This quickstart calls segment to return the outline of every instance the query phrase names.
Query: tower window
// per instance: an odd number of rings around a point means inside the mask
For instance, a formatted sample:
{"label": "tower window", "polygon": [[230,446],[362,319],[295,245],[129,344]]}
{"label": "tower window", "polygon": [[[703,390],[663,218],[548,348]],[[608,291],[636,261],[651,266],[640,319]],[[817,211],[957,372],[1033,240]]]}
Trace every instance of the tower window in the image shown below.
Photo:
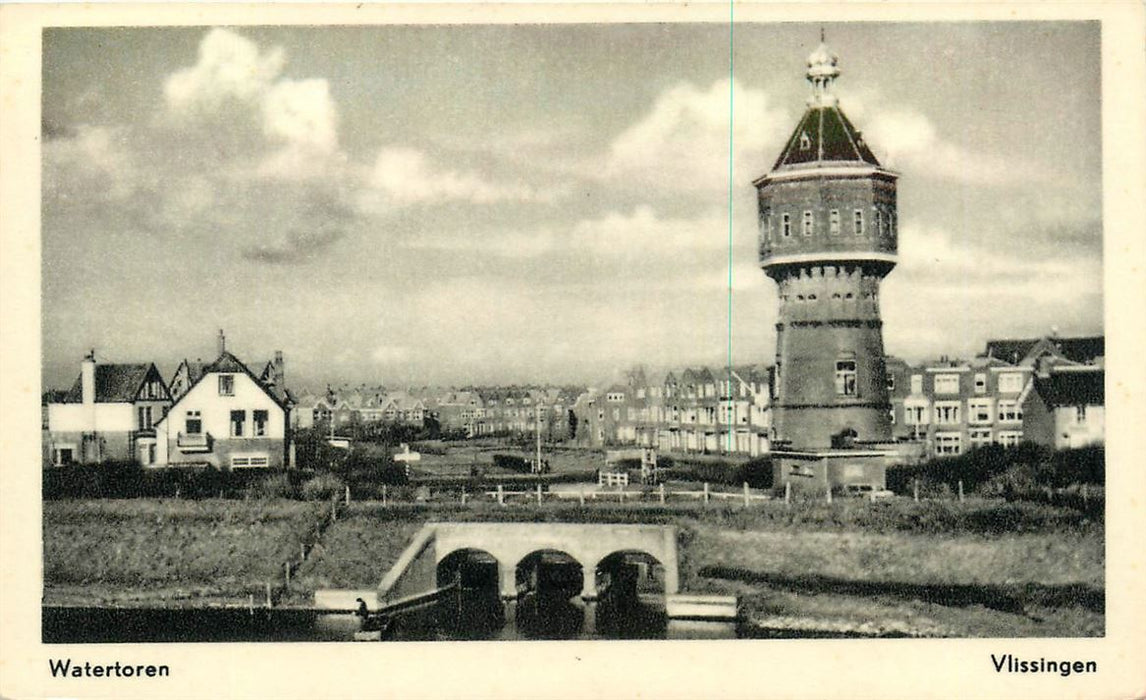
{"label": "tower window", "polygon": [[814,226],[814,213],[810,210],[805,210],[803,213],[803,235],[808,236],[812,235]]}
{"label": "tower window", "polygon": [[837,395],[846,396],[856,396],[856,362],[853,360],[836,361],[835,383]]}
{"label": "tower window", "polygon": [[877,207],[875,210],[875,233],[876,235],[880,234],[883,230],[884,226],[883,213],[881,209]]}
{"label": "tower window", "polygon": [[790,237],[791,233],[791,215],[788,213],[783,213],[782,216],[782,235],[785,237]]}
{"label": "tower window", "polygon": [[855,236],[863,235],[864,229],[863,211],[857,208],[854,212],[854,216],[853,223],[854,221]]}
{"label": "tower window", "polygon": [[830,235],[839,235],[840,231],[840,212],[836,209],[830,210]]}

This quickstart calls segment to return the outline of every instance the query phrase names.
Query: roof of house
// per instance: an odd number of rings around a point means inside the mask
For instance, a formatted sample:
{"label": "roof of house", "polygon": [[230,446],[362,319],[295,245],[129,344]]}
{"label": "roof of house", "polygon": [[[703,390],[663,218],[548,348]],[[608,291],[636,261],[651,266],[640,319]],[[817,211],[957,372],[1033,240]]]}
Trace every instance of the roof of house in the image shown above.
{"label": "roof of house", "polygon": [[1104,405],[1104,371],[1097,368],[1075,369],[1068,368],[1060,371],[1053,370],[1046,376],[1036,377],[1034,389],[1049,406],[1089,405]]}
{"label": "roof of house", "polygon": [[[95,368],[95,403],[114,403],[133,402],[138,394],[141,386],[154,366],[151,362],[142,364],[97,364]],[[82,403],[82,373],[64,397],[61,403]]]}
{"label": "roof of house", "polygon": [[845,162],[866,163],[878,167],[880,164],[863,139],[862,135],[851,123],[836,104],[823,106],[813,106],[807,110],[774,165],[773,170],[786,166],[820,162]]}
{"label": "roof of house", "polygon": [[1042,343],[1048,344],[1053,350],[1066,359],[1074,362],[1089,363],[1104,355],[1104,335],[1070,338],[1044,338],[988,340],[983,356],[999,359],[1016,364],[1028,359],[1031,353]]}

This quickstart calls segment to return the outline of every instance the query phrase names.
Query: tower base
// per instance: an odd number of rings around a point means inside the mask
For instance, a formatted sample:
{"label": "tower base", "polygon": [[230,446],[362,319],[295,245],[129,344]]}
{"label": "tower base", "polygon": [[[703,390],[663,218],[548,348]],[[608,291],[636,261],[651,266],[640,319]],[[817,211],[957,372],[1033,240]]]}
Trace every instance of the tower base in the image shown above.
{"label": "tower base", "polygon": [[901,462],[897,451],[882,449],[831,449],[797,450],[772,451],[773,479],[773,489],[778,493],[786,492],[824,494],[828,491],[862,493],[870,491],[883,491],[886,487],[886,467]]}

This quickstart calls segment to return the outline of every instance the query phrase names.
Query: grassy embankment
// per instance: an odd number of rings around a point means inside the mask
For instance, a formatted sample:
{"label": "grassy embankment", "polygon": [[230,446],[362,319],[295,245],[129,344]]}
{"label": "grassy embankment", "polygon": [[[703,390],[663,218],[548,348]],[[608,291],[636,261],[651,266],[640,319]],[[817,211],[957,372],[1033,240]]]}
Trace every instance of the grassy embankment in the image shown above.
{"label": "grassy embankment", "polygon": [[[682,582],[689,591],[738,593],[751,620],[759,626],[788,629],[804,627],[848,633],[941,636],[1074,636],[1103,634],[1104,528],[1069,509],[991,501],[900,502],[768,503],[746,508],[723,504],[627,507],[600,504],[584,508],[556,503],[534,506],[383,506],[357,502],[344,511],[295,574],[290,600],[301,602],[317,587],[374,587],[420,525],[429,520],[485,520],[672,523],[681,527]],[[48,599],[63,590],[88,591],[88,602],[125,601],[173,592],[242,596],[281,576],[280,566],[317,516],[316,504],[279,502],[135,502],[131,508],[113,503],[45,503],[45,574]]]}
{"label": "grassy embankment", "polygon": [[50,604],[128,604],[203,605],[221,602],[242,602],[253,594],[260,603],[265,599],[266,583],[276,586],[284,579],[283,562],[299,556],[299,547],[329,507],[323,503],[276,500],[263,501],[147,499],[121,500],[44,501],[44,600]]}

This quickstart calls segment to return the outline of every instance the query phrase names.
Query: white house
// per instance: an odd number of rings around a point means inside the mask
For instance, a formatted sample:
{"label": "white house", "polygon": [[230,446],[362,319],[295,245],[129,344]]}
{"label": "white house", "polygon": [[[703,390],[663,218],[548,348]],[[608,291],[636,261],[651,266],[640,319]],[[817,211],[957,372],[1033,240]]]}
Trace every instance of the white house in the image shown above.
{"label": "white house", "polygon": [[[280,382],[276,385],[259,380],[241,361],[224,349],[217,360],[203,367],[200,375],[179,397],[163,420],[156,425],[159,448],[157,463],[164,466],[210,466],[221,469],[250,468],[282,468],[289,465],[290,425],[290,399]],[[281,354],[277,354],[275,363],[281,368]]]}
{"label": "white house", "polygon": [[46,455],[52,465],[94,464],[112,461],[137,461],[143,464],[153,464],[157,458],[157,444],[155,426],[173,403],[167,387],[154,364],[96,364],[93,350],[81,363],[81,372],[71,389],[58,400],[47,405]]}

